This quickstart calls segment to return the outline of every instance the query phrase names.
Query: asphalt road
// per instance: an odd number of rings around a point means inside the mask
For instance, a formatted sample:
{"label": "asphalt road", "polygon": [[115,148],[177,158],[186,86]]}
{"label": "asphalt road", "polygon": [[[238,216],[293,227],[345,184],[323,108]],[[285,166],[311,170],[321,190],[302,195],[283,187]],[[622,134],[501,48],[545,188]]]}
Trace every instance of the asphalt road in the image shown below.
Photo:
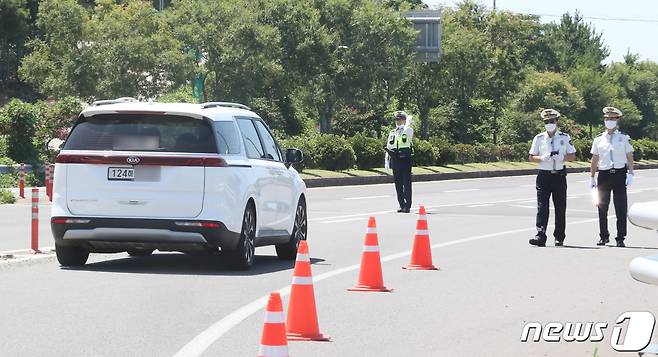
{"label": "asphalt road", "polygon": [[[290,356],[592,356],[596,347],[600,357],[617,355],[610,347],[611,330],[617,316],[626,311],[639,310],[658,313],[658,288],[633,281],[628,274],[628,263],[637,256],[658,254],[658,234],[629,225],[628,248],[596,247],[598,225],[587,187],[587,175],[570,174],[566,247],[531,248],[526,241],[534,235],[534,176],[421,183],[414,184],[414,205],[423,204],[429,209],[429,227],[435,263],[441,271],[406,271],[399,268],[408,262],[417,215],[395,213],[394,185],[311,189],[308,193],[309,237],[320,329],[334,340],[327,343],[290,342]],[[273,248],[258,248],[257,266],[250,272],[230,272],[214,259],[163,253],[144,258],[131,258],[126,255],[94,255],[82,269],[62,269],[52,258],[28,264],[0,265],[0,356],[176,356],[257,356],[264,312],[258,299],[290,284],[292,263],[277,261]],[[602,343],[520,343],[523,325],[527,322],[607,322],[611,325]],[[373,213],[377,219],[385,285],[395,289],[393,293],[357,293],[345,291],[356,283],[367,217]],[[2,249],[19,249],[27,228],[5,226],[18,224],[20,205],[2,210]],[[658,200],[658,170],[642,170],[629,194],[629,203]]]}

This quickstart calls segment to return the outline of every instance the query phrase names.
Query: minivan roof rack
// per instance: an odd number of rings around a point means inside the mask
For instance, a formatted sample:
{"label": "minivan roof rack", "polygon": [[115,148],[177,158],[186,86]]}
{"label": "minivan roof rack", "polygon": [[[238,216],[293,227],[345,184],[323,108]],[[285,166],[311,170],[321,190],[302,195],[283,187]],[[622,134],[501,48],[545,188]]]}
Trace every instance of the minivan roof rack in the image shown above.
{"label": "minivan roof rack", "polygon": [[112,100],[102,100],[94,101],[91,106],[97,106],[113,104],[121,103],[136,102],[137,102],[137,99],[130,97],[122,97]]}
{"label": "minivan roof rack", "polygon": [[216,107],[229,107],[242,109],[246,110],[250,110],[252,109],[247,106],[239,103],[225,102],[207,102],[202,104],[202,108],[204,109]]}

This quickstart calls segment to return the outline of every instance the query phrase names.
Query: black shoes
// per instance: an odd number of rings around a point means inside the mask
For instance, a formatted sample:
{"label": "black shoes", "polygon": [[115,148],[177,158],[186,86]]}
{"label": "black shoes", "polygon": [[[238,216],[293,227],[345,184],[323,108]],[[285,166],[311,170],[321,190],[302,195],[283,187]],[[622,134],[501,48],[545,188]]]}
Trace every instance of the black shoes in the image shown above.
{"label": "black shoes", "polygon": [[404,208],[403,210],[402,208],[402,213],[410,213],[410,209],[408,208]]}
{"label": "black shoes", "polygon": [[608,242],[609,244],[609,239],[607,238],[602,238],[598,241],[600,242],[597,242],[597,246],[605,246]]}
{"label": "black shoes", "polygon": [[563,241],[560,241],[556,240],[555,242],[555,246],[558,247],[562,247],[564,245]]}
{"label": "black shoes", "polygon": [[405,211],[403,210],[405,209],[401,208],[397,210],[397,213],[402,213]]}
{"label": "black shoes", "polygon": [[545,247],[546,243],[546,238],[536,237],[529,240],[529,244],[534,246],[541,247]]}
{"label": "black shoes", "polygon": [[626,247],[624,241],[623,237],[622,239],[616,239],[616,246],[619,247]]}

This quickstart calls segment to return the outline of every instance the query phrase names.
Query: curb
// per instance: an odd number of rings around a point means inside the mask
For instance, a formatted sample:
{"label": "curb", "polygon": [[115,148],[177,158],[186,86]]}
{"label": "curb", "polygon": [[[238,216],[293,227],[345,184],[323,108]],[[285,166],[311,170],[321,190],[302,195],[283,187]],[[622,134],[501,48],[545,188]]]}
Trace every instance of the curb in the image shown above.
{"label": "curb", "polygon": [[[462,179],[505,177],[532,175],[537,174],[537,169],[509,169],[507,170],[474,171],[447,173],[419,174],[413,175],[413,181],[417,182],[436,181]],[[339,186],[366,185],[394,183],[393,176],[380,175],[382,176],[354,177],[326,178],[320,178],[304,179],[307,188]],[[575,173],[590,172],[590,167],[575,167],[566,169],[568,173]],[[635,170],[650,169],[658,169],[658,164],[647,164],[643,165],[636,165]]]}
{"label": "curb", "polygon": [[51,259],[55,257],[54,251],[56,247],[41,247],[40,249],[42,253],[37,254],[33,253],[31,249],[27,249],[6,251],[0,251],[0,266],[4,266],[33,261],[38,260]]}

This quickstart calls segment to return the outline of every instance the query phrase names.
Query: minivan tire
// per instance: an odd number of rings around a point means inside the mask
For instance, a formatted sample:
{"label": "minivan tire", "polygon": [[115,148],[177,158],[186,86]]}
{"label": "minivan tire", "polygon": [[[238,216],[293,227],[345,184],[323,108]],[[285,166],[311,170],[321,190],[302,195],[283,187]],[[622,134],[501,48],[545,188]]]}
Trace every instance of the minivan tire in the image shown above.
{"label": "minivan tire", "polygon": [[299,241],[307,239],[307,230],[308,224],[307,219],[306,204],[304,199],[302,196],[299,200],[295,213],[295,219],[291,236],[289,242],[284,244],[276,245],[276,250],[278,258],[284,260],[292,260],[296,257]]}
{"label": "minivan tire", "polygon": [[227,252],[228,263],[231,268],[238,270],[248,270],[254,265],[255,251],[256,219],[256,215],[255,210],[252,204],[248,204],[243,215],[242,226],[240,235],[240,239],[236,248]]}
{"label": "minivan tire", "polygon": [[84,266],[89,256],[89,251],[83,248],[75,246],[60,245],[56,244],[56,254],[58,262],[65,267]]}

